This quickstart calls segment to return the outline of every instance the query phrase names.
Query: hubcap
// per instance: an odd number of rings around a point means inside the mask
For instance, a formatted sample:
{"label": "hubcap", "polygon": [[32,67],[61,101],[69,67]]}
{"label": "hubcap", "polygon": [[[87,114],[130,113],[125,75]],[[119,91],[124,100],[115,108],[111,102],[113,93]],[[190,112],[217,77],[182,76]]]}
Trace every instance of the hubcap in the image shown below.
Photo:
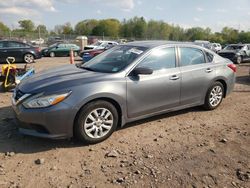
{"label": "hubcap", "polygon": [[241,62],[241,57],[237,57],[237,63],[240,64]]}
{"label": "hubcap", "polygon": [[210,94],[209,101],[211,106],[215,107],[215,106],[219,105],[220,101],[221,103],[223,93],[222,90],[223,89],[219,86],[215,86],[212,90]]}
{"label": "hubcap", "polygon": [[34,58],[33,55],[29,54],[25,55],[25,56],[24,60],[25,58],[25,62],[29,63],[33,62]]}
{"label": "hubcap", "polygon": [[111,129],[113,125],[113,121],[114,122],[112,113],[107,109],[105,108],[97,108],[99,109],[94,109],[93,111],[89,113],[84,123],[84,131],[89,137],[94,138],[100,138],[105,136]]}

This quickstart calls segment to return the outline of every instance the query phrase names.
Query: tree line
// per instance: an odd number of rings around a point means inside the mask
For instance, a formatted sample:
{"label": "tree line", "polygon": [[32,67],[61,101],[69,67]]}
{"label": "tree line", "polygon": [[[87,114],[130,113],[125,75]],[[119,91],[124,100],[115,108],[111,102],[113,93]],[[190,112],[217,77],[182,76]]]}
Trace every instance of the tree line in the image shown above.
{"label": "tree line", "polygon": [[170,24],[163,21],[151,20],[147,21],[142,17],[135,17],[130,19],[125,19],[121,21],[114,19],[105,19],[101,20],[91,19],[84,20],[79,22],[73,27],[70,22],[60,25],[56,25],[53,30],[49,31],[45,25],[36,25],[30,20],[20,20],[18,23],[20,28],[16,29],[11,29],[2,22],[0,22],[0,37],[7,36],[12,33],[19,33],[19,37],[26,37],[31,33],[35,34],[40,33],[44,36],[55,35],[75,35],[98,36],[103,36],[113,38],[122,38],[142,40],[144,39],[153,40],[164,40],[183,41],[206,40],[213,42],[217,42],[222,44],[233,43],[250,43],[250,32],[244,31],[240,31],[236,29],[229,27],[225,27],[219,32],[214,32],[209,28],[195,27],[186,29],[178,25]]}

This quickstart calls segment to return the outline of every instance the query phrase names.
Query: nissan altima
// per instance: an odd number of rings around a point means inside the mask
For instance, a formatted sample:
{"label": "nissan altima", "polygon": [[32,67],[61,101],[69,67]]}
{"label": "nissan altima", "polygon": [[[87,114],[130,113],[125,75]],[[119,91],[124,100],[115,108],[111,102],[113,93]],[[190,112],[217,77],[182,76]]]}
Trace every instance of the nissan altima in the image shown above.
{"label": "nissan altima", "polygon": [[19,123],[21,133],[34,136],[57,139],[64,138],[75,137],[82,141],[89,143],[98,143],[108,138],[117,128],[125,125],[126,123],[164,113],[168,112],[201,105],[207,110],[214,110],[221,104],[222,100],[232,92],[234,86],[236,67],[230,60],[222,58],[215,53],[207,49],[192,44],[160,41],[143,41],[139,42],[134,42],[116,46],[95,57],[85,64],[77,65],[66,65],[59,68],[38,73],[20,83],[15,90],[12,97],[12,105]]}

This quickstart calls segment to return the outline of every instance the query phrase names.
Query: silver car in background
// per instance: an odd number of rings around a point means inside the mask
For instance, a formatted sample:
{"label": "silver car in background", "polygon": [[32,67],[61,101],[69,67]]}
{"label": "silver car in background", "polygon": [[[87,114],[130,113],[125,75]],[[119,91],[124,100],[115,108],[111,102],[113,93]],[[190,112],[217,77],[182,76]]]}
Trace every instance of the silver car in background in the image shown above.
{"label": "silver car in background", "polygon": [[215,53],[207,49],[187,43],[182,43],[159,41],[143,41],[141,42],[135,42],[119,45],[97,56],[85,64],[77,65],[68,65],[36,74],[18,85],[13,94],[12,101],[12,105],[20,125],[20,131],[25,134],[41,137],[52,138],[66,138],[74,136],[82,141],[90,143],[97,143],[102,141],[109,137],[118,126],[124,126],[126,123],[164,113],[195,106],[203,105],[205,109],[212,110],[218,107],[222,101],[233,89],[235,81],[235,77],[236,67],[232,62],[219,56]]}

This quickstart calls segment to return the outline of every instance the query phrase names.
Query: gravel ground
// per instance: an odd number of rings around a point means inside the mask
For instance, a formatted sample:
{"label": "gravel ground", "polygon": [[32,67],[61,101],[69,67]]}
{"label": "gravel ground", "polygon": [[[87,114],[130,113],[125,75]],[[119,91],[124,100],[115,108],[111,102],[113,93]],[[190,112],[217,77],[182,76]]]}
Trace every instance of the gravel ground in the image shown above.
{"label": "gravel ground", "polygon": [[[132,123],[114,133],[107,141],[94,145],[84,145],[73,140],[51,140],[35,138],[18,134],[17,127],[15,123],[10,101],[11,93],[0,92],[0,188],[11,187],[96,187],[213,187],[250,187],[250,79],[248,75],[250,63],[238,65],[237,82],[233,93],[225,99],[219,108],[214,111],[204,111],[201,107],[191,108]],[[37,72],[46,69],[69,63],[69,58],[43,58],[34,65]]]}

